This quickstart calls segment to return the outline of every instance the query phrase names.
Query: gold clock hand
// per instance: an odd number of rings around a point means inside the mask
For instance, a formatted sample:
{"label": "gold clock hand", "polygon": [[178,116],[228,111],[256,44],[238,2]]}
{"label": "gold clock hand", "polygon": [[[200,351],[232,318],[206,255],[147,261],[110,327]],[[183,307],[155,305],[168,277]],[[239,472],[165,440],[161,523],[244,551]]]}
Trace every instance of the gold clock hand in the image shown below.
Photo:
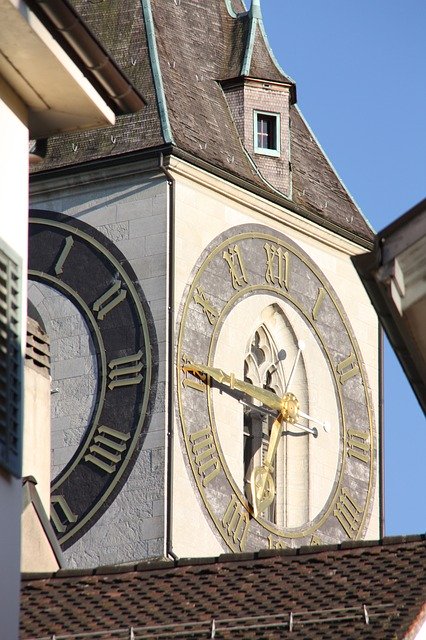
{"label": "gold clock hand", "polygon": [[273,462],[282,432],[282,426],[285,418],[281,412],[274,422],[271,429],[269,444],[265,459],[262,465],[254,469],[251,475],[252,499],[252,505],[255,517],[267,509],[273,501],[275,497],[275,487],[272,475],[273,467]]}
{"label": "gold clock hand", "polygon": [[268,448],[263,464],[264,468],[273,469],[273,462],[280,439],[282,431],[282,427],[284,420],[283,414],[282,416],[281,412],[272,425],[269,440]]}
{"label": "gold clock hand", "polygon": [[226,374],[222,369],[210,367],[200,364],[194,363],[183,367],[183,371],[188,371],[195,374],[206,374],[221,384],[224,384],[230,387],[230,389],[235,389],[244,393],[250,397],[257,400],[266,406],[279,412],[282,407],[282,401],[277,395],[270,391],[256,386],[235,377],[234,374]]}
{"label": "gold clock hand", "polygon": [[[227,374],[221,369],[195,363],[188,365],[184,365],[183,369],[196,375],[203,374],[208,375],[219,383],[227,385],[231,389],[236,389],[257,400],[267,407],[276,411],[280,411],[284,414],[283,419],[291,422],[293,426],[312,434],[316,437],[318,433],[316,429],[305,426],[295,422],[297,416],[303,417],[323,427],[327,432],[331,429],[326,422],[319,421],[304,413],[294,407],[294,403],[298,400],[291,394],[287,394],[282,398],[267,389],[261,388],[237,378],[232,374]],[[293,405],[292,411],[288,410],[289,400]],[[257,409],[257,407],[247,403],[247,406]],[[301,347],[299,353],[303,350]]]}

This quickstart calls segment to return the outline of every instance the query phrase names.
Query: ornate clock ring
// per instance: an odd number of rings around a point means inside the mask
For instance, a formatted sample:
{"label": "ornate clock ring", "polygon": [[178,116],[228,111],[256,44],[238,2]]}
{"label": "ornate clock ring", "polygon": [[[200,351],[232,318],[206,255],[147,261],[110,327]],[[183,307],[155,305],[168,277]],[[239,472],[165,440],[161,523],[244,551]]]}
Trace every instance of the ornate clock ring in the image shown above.
{"label": "ornate clock ring", "polygon": [[292,424],[296,423],[299,415],[299,410],[300,406],[299,402],[294,394],[290,393],[286,393],[282,399],[282,405],[281,412],[284,421]]}

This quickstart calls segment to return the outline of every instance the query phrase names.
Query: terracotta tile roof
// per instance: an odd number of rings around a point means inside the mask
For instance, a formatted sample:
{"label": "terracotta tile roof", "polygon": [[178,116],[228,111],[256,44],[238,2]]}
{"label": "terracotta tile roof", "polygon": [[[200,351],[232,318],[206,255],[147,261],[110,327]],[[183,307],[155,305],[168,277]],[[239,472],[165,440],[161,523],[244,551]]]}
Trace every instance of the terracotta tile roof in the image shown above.
{"label": "terracotta tile roof", "polygon": [[[255,25],[255,35],[249,73],[255,77],[283,82],[291,82],[276,66],[263,36],[260,19],[250,18],[240,1],[232,3],[238,17],[231,16],[225,0],[181,0],[177,2],[158,0],[109,0],[107,7],[85,0],[71,0],[99,40],[147,101],[145,109],[137,114],[119,117],[115,126],[100,130],[63,135],[50,138],[46,160],[36,168],[36,172],[63,167],[71,167],[96,160],[164,147],[177,154],[182,153],[192,162],[200,162],[223,173],[231,179],[242,179],[247,186],[260,189],[265,196],[273,198],[277,195],[254,169],[240,140],[220,82],[240,75],[250,33],[250,24]],[[319,222],[323,220],[334,225],[338,231],[348,232],[361,239],[371,241],[374,235],[360,212],[334,173],[316,142],[300,122],[300,118],[293,106],[291,142],[291,158],[294,181],[294,204],[301,206],[301,214],[314,212]],[[165,102],[164,109],[161,101],[160,80],[164,89]],[[159,69],[154,61],[158,53]],[[331,194],[325,193],[330,188]]]}
{"label": "terracotta tile roof", "polygon": [[377,542],[352,542],[336,546],[302,548],[298,550],[265,551],[254,554],[227,555],[216,558],[147,561],[137,565],[105,567],[93,570],[64,570],[52,575],[22,576],[21,640],[70,636],[78,633],[109,640],[121,638],[208,638],[240,640],[277,640],[288,636],[297,640],[360,640],[395,640],[414,637],[410,631],[419,626],[426,614],[426,535],[401,538],[390,538]]}

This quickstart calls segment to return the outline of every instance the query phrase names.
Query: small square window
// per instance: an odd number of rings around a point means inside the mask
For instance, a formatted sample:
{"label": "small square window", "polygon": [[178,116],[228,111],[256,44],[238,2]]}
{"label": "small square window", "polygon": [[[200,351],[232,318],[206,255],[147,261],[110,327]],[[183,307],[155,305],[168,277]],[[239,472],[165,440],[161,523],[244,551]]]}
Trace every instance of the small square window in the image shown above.
{"label": "small square window", "polygon": [[255,153],[276,156],[280,156],[280,118],[279,114],[255,111],[254,114],[254,147]]}

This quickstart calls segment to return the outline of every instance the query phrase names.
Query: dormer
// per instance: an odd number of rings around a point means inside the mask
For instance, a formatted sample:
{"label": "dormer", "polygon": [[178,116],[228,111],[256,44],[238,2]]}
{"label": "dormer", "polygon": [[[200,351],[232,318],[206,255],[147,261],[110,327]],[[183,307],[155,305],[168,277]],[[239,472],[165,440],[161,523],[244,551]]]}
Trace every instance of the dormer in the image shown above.
{"label": "dormer", "polygon": [[250,11],[237,17],[241,22],[239,32],[244,39],[237,71],[238,75],[224,79],[221,83],[235,124],[244,147],[262,178],[273,187],[288,197],[291,196],[290,122],[290,105],[296,103],[296,89],[294,81],[283,73],[276,61],[268,44],[264,29],[259,0],[253,0]]}

